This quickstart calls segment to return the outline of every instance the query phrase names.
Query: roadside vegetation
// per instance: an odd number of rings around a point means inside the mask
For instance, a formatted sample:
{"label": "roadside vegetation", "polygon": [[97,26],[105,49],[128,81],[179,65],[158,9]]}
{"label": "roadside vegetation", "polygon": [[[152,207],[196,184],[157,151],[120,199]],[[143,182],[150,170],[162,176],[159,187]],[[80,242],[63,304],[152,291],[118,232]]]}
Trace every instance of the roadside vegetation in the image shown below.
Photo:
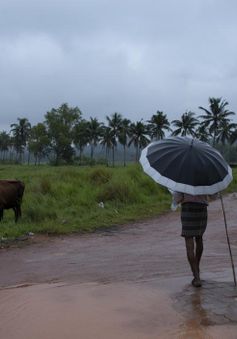
{"label": "roadside vegetation", "polygon": [[[104,166],[87,167],[73,166],[59,166],[55,167],[46,165],[39,166],[15,165],[0,165],[0,179],[10,179],[14,178],[24,181],[26,186],[22,206],[22,218],[15,224],[13,210],[4,210],[4,220],[0,223],[0,240],[17,238],[31,233],[56,234],[67,234],[75,232],[91,232],[100,228],[126,223],[144,218],[148,218],[160,215],[170,209],[171,197],[167,190],[156,183],[144,173],[140,166],[135,164],[124,167],[108,168]],[[227,191],[232,192],[237,191],[237,169],[234,169],[234,179]]]}
{"label": "roadside vegetation", "polygon": [[62,234],[74,232],[89,232],[101,227],[106,227],[160,214],[167,210],[170,204],[170,196],[165,189],[158,185],[145,175],[139,165],[134,165],[123,167],[110,168],[99,166],[92,167],[62,166],[55,167],[44,165],[40,166],[14,165],[0,167],[0,179],[14,178],[24,181],[26,186],[22,206],[22,218],[15,224],[13,210],[4,210],[4,220],[0,223],[0,238],[15,238],[29,233]]}

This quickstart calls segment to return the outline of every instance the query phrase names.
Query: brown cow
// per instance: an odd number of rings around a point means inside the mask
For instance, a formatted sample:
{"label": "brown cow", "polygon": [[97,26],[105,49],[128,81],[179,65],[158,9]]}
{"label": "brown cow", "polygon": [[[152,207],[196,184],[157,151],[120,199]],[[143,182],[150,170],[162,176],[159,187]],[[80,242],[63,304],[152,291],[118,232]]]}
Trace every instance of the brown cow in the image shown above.
{"label": "brown cow", "polygon": [[19,216],[20,218],[21,216],[21,204],[24,191],[25,187],[24,183],[18,180],[0,180],[0,220],[4,219],[3,218],[3,210],[12,208],[14,210],[15,214],[15,222],[17,222]]}

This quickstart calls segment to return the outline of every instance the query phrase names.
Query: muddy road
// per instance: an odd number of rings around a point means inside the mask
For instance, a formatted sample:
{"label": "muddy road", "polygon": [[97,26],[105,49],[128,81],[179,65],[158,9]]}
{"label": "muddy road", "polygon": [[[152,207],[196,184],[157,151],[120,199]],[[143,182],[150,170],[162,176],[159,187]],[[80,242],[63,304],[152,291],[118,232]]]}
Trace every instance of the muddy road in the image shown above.
{"label": "muddy road", "polygon": [[[190,285],[192,279],[186,257],[184,241],[180,236],[181,228],[179,212],[171,212],[156,218],[91,234],[42,239],[35,237],[32,244],[20,248],[0,249],[0,339],[23,339],[100,338],[107,339],[128,338],[132,339],[173,338],[237,338],[237,290],[233,284],[233,278],[229,254],[225,236],[224,224],[220,201],[210,203],[207,229],[204,238],[204,252],[201,265],[201,277],[204,286],[198,290]],[[224,201],[234,260],[237,265],[237,194],[232,194],[225,197]]]}

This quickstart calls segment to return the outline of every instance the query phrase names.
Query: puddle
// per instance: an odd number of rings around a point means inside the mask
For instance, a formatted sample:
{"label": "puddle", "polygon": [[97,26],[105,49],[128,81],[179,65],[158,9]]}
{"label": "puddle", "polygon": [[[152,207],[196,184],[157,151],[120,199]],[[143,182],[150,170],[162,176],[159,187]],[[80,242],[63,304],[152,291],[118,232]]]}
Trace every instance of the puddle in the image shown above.
{"label": "puddle", "polygon": [[0,290],[0,337],[6,339],[72,339],[76,338],[91,339],[138,339],[203,338],[236,338],[237,329],[236,292],[229,283],[204,282],[203,289],[196,289],[188,285],[184,289],[180,288],[180,282],[178,278],[174,287],[180,291],[172,295],[170,288],[171,284],[164,282],[165,289],[155,284],[155,281],[142,283],[124,283],[100,285],[96,283],[78,284],[45,284]]}

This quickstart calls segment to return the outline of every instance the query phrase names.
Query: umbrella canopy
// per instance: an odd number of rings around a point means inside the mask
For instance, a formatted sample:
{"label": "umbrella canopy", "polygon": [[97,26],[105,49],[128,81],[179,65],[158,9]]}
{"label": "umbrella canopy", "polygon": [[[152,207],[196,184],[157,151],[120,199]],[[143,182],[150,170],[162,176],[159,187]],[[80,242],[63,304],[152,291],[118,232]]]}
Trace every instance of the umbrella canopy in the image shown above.
{"label": "umbrella canopy", "polygon": [[186,137],[170,137],[165,139],[150,143],[141,153],[140,162],[145,172],[157,182],[171,190],[195,195],[204,194],[214,194],[223,190],[227,187],[232,180],[232,171],[226,162],[218,151],[208,144],[199,140]]}

